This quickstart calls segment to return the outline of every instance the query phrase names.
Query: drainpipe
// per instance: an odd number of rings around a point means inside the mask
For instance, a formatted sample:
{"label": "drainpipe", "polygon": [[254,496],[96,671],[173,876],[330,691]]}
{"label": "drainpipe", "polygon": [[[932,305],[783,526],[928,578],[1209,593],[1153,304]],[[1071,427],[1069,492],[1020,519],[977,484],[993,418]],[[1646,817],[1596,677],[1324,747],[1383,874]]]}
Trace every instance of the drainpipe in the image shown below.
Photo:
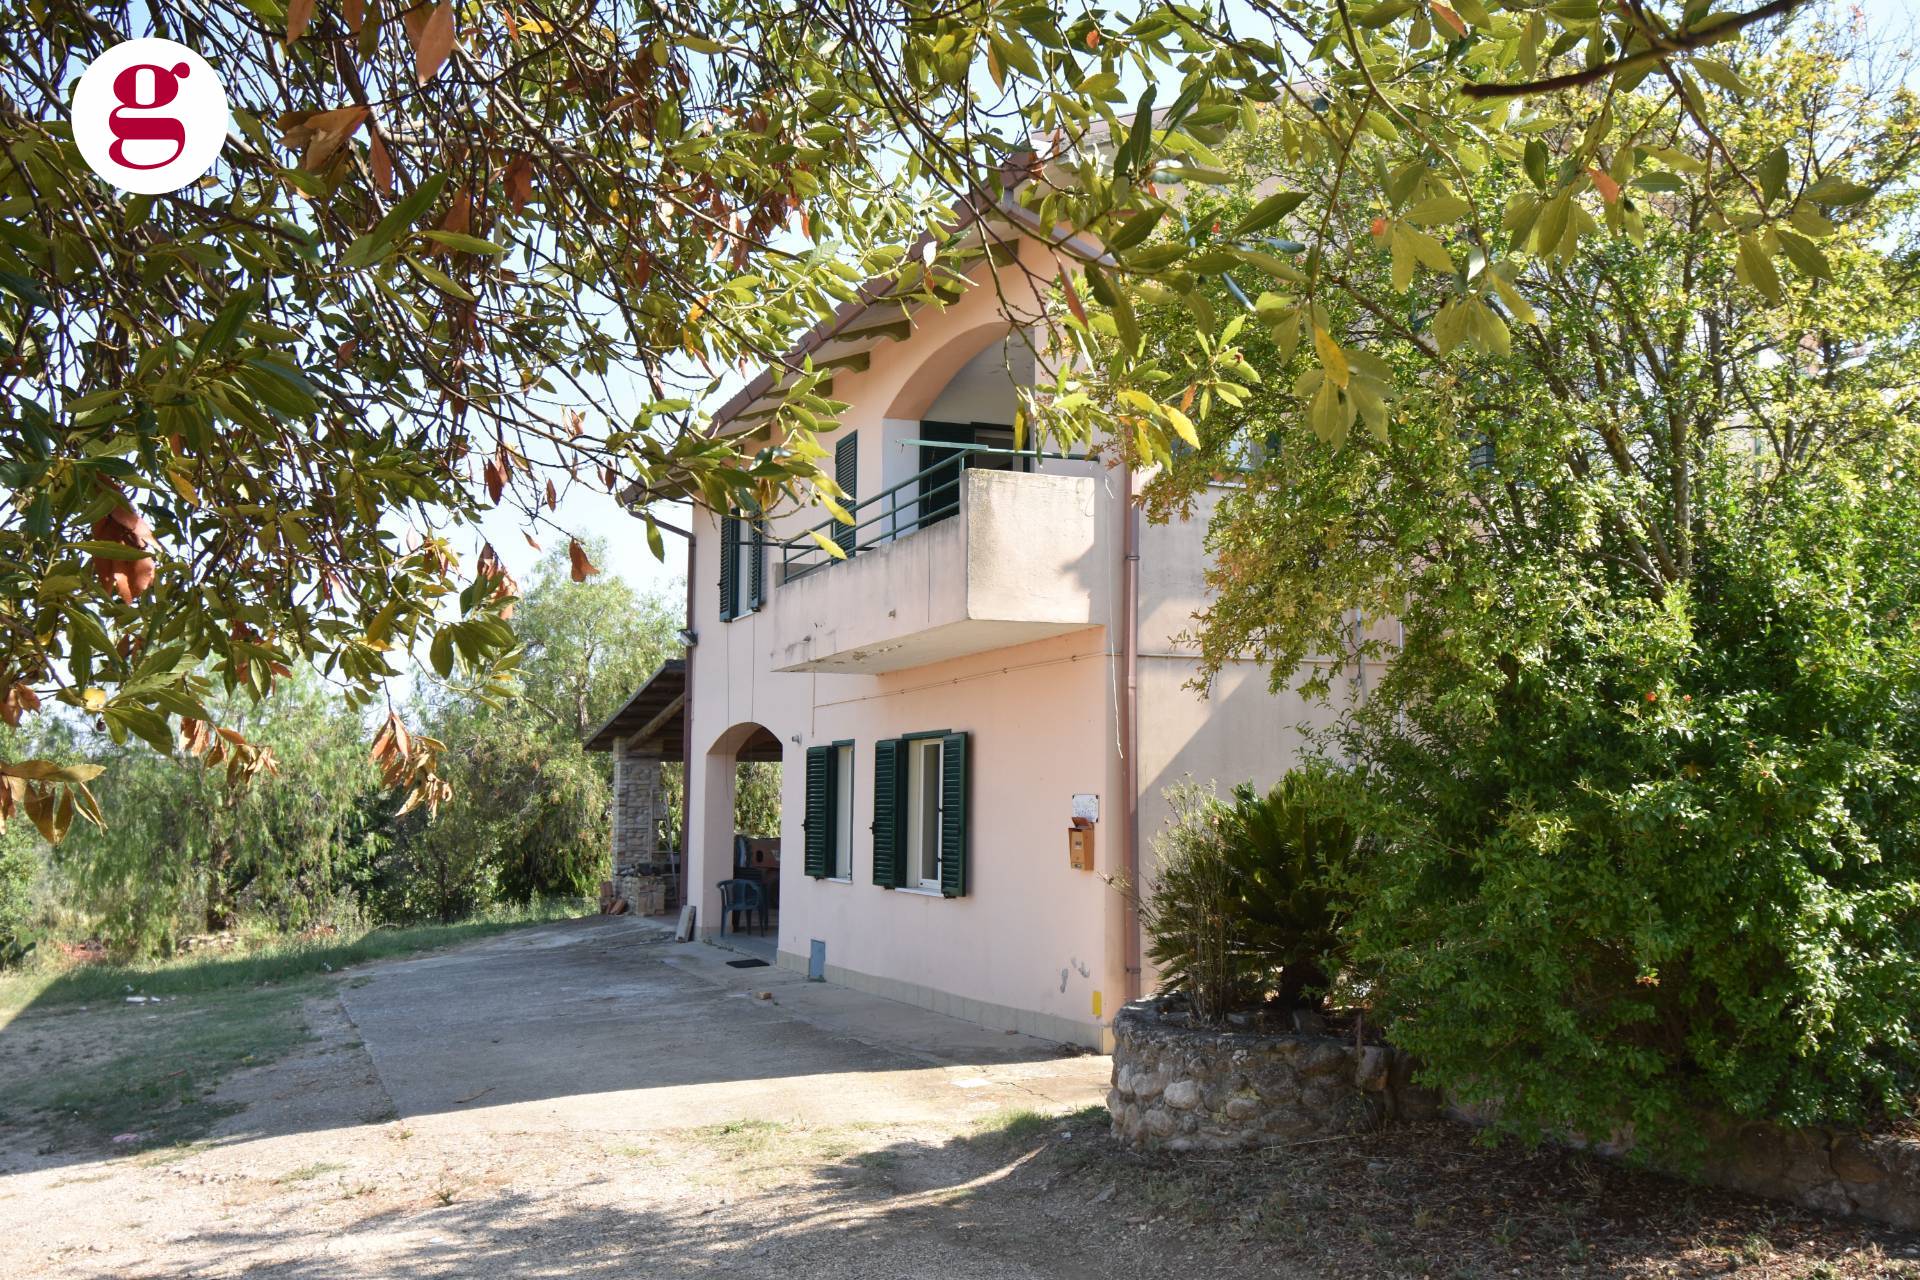
{"label": "drainpipe", "polygon": [[1124,547],[1123,598],[1120,609],[1120,634],[1124,674],[1119,701],[1119,730],[1123,759],[1125,873],[1130,890],[1124,910],[1124,956],[1126,1001],[1133,1002],[1142,996],[1143,968],[1137,895],[1142,891],[1138,791],[1138,617],[1140,541],[1140,514],[1135,498],[1132,466],[1122,463],[1121,474],[1124,503]]}
{"label": "drainpipe", "polygon": [[[695,644],[684,645],[684,686],[682,710],[683,799],[678,866],[678,902],[683,909],[689,902],[688,889],[690,854],[690,818],[693,783],[692,778]],[[690,531],[687,540],[687,566],[685,628],[688,635],[695,635],[694,592],[697,539]],[[688,520],[689,531],[694,527],[694,520]]]}

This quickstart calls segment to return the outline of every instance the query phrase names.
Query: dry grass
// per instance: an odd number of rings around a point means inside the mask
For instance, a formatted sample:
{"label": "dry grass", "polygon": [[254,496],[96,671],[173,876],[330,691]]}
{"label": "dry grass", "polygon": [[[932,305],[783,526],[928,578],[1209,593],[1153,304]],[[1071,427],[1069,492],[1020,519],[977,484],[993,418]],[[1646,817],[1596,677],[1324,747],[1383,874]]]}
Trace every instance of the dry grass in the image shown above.
{"label": "dry grass", "polygon": [[1488,1277],[1694,1277],[1736,1275],[1771,1280],[1845,1280],[1920,1276],[1920,1237],[1701,1188],[1554,1149],[1482,1148],[1459,1126],[1437,1123],[1240,1155],[1135,1155],[1105,1139],[1057,1144],[1042,1159],[1078,1184],[1068,1194],[1100,1194],[1112,1187],[1106,1208],[1122,1221],[1154,1233],[1167,1228],[1225,1251],[1249,1250],[1273,1265],[1290,1263],[1321,1276],[1469,1278]]}

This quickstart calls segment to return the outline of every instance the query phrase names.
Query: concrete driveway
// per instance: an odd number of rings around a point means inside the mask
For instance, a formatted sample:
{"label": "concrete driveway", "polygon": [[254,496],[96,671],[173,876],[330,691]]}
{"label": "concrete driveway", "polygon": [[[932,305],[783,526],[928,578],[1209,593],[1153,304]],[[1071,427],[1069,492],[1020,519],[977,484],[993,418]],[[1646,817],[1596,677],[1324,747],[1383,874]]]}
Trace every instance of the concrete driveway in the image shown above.
{"label": "concrete driveway", "polygon": [[[518,931],[459,949],[356,969],[305,1011],[316,1040],[295,1055],[228,1078],[224,1099],[241,1108],[207,1144],[131,1157],[13,1161],[0,1183],[0,1275],[89,1278],[486,1276],[637,1277],[733,1276],[866,1278],[1087,1277],[1122,1273],[1075,1237],[1081,1197],[1041,1213],[1027,1197],[1034,1170],[996,1134],[1015,1111],[1031,1145],[1038,1113],[1067,1114],[1103,1099],[1110,1062],[765,968],[730,968],[741,957],[704,944],[676,944],[655,925],[621,918],[594,918]],[[1084,1141],[1105,1128],[1091,1116],[1076,1122]]]}
{"label": "concrete driveway", "polygon": [[609,916],[510,934],[473,947],[382,966],[345,986],[340,995],[397,1114],[422,1128],[482,1116],[491,1124],[539,1128],[637,1131],[749,1121],[812,1125],[943,1121],[1020,1106],[1060,1111],[1103,1099],[1109,1063],[1048,1042],[994,1031],[770,967],[734,968],[745,957],[707,944],[676,944],[657,923]]}

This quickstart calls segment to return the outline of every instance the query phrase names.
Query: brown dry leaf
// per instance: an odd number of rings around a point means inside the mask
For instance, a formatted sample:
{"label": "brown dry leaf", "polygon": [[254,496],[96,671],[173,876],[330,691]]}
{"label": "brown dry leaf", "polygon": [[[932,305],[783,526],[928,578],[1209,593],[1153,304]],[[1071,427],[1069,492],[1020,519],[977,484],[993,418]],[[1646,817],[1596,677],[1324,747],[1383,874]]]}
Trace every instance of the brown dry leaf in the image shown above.
{"label": "brown dry leaf", "polygon": [[592,564],[584,548],[577,539],[571,539],[569,545],[570,568],[572,581],[581,582],[601,571]]}
{"label": "brown dry leaf", "polygon": [[373,179],[378,190],[384,194],[390,194],[393,189],[393,173],[391,159],[387,147],[376,130],[371,135],[369,158]]}
{"label": "brown dry leaf", "polygon": [[537,552],[542,550],[541,544],[529,533],[523,531],[523,538],[531,548]]}
{"label": "brown dry leaf", "polygon": [[[133,561],[95,555],[91,566],[98,581],[111,590],[125,603],[130,603],[150,587],[155,574],[155,563],[150,555]],[[91,534],[95,540],[113,542],[141,550],[151,550],[156,544],[150,527],[143,517],[129,507],[121,506],[92,525]]]}
{"label": "brown dry leaf", "polygon": [[314,0],[290,0],[287,11],[287,43],[291,44],[299,39],[309,24],[314,8]]}
{"label": "brown dry leaf", "polygon": [[503,183],[507,200],[513,212],[520,213],[531,199],[533,179],[533,162],[529,156],[519,154],[510,164],[505,174]]}
{"label": "brown dry leaf", "polygon": [[364,24],[365,10],[364,0],[345,0],[343,7],[343,19],[348,29],[357,34]]}
{"label": "brown dry leaf", "polygon": [[18,727],[25,713],[39,710],[42,702],[35,691],[23,682],[16,681],[7,691],[4,698],[0,698],[0,720],[13,727]]}
{"label": "brown dry leaf", "polygon": [[547,504],[550,510],[557,509],[557,491],[553,481],[549,478],[546,483],[545,493]]}
{"label": "brown dry leaf", "polygon": [[1599,191],[1606,203],[1611,204],[1618,202],[1621,191],[1619,183],[1603,170],[1593,166],[1589,171],[1588,175],[1595,187]]}
{"label": "brown dry leaf", "polygon": [[453,0],[442,0],[430,8],[416,7],[403,16],[403,24],[415,52],[417,79],[423,85],[433,78],[451,54],[456,36]]}
{"label": "brown dry leaf", "polygon": [[308,138],[302,160],[302,169],[316,171],[329,160],[369,117],[371,108],[364,106],[353,106],[318,113],[308,119],[305,126]]}
{"label": "brown dry leaf", "polygon": [[[469,233],[471,221],[471,200],[467,191],[461,190],[456,192],[446,214],[438,225],[440,230],[463,234]],[[453,251],[442,245],[438,251],[444,254]]]}
{"label": "brown dry leaf", "polygon": [[483,475],[486,488],[491,500],[497,504],[502,496],[506,479],[505,472],[497,461],[490,460],[483,466]]}

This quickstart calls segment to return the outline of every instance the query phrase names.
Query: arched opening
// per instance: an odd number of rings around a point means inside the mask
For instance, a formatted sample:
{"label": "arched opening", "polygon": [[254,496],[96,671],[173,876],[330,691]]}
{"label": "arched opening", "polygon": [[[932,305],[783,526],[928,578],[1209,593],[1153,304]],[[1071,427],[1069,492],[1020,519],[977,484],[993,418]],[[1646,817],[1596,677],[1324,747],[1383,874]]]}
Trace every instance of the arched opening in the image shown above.
{"label": "arched opening", "polygon": [[882,480],[886,487],[901,486],[897,527],[903,532],[937,523],[957,510],[962,473],[974,469],[1027,471],[1034,465],[1016,446],[1014,426],[1020,406],[1020,390],[1034,384],[1037,362],[1027,334],[1000,319],[964,331],[930,352],[904,381],[886,412]]}
{"label": "arched opening", "polygon": [[772,964],[778,933],[782,855],[781,799],[783,750],[780,738],[764,725],[748,722],[733,726],[717,737],[705,755],[702,831],[698,835],[707,882],[697,889],[709,906],[700,931]]}

